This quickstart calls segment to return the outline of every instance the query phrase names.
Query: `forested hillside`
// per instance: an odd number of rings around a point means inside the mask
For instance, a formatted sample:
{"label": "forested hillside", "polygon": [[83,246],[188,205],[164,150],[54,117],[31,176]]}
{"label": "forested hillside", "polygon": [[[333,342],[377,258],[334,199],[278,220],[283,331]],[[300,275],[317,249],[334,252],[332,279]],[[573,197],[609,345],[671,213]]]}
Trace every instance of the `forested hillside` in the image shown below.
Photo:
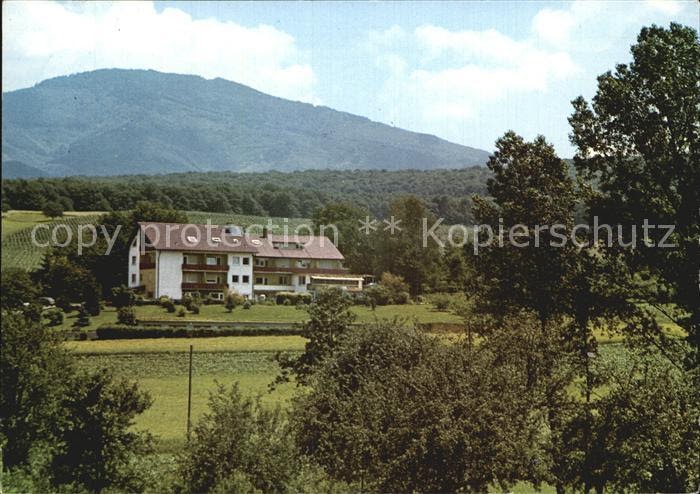
{"label": "forested hillside", "polygon": [[432,135],[411,132],[375,122],[363,117],[268,95],[246,86],[222,79],[207,80],[196,76],[160,73],[155,71],[110,69],[89,72],[46,80],[30,88],[3,93],[2,124],[2,146],[3,176],[13,177],[18,166],[7,166],[7,162],[15,161],[23,164],[21,173],[37,168],[35,176],[110,175],[125,173],[164,173],[190,171],[245,171],[323,169],[422,169],[455,168],[486,164],[488,152],[448,142]]}
{"label": "forested hillside", "polygon": [[152,176],[139,175],[112,177],[83,177],[24,180],[2,180],[3,209],[41,210],[48,201],[59,202],[65,210],[89,211],[122,210],[131,209],[138,201],[147,200],[183,210],[189,210],[287,217],[311,217],[318,208],[332,202],[349,202],[366,209],[377,216],[385,214],[392,199],[407,194],[415,195],[423,199],[436,216],[445,218],[448,223],[471,222],[470,195],[486,193],[486,182],[491,173],[487,168],[474,167],[466,169],[427,171],[307,171],[288,173],[273,172],[261,173],[187,173]]}

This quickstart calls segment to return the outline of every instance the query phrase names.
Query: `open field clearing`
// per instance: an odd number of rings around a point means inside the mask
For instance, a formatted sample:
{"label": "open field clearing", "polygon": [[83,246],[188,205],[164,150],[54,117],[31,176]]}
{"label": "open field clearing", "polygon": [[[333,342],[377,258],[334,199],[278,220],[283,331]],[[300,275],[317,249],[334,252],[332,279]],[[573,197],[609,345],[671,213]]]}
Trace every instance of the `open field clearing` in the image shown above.
{"label": "open field clearing", "polygon": [[302,351],[306,340],[299,336],[250,336],[246,337],[175,338],[137,339],[67,342],[66,346],[77,354],[143,354],[188,352],[191,344],[195,353],[265,352],[290,351]]}
{"label": "open field clearing", "polygon": [[193,366],[192,417],[194,422],[206,411],[209,394],[217,388],[217,382],[228,387],[236,380],[243,392],[253,395],[261,395],[263,402],[272,406],[287,404],[295,388],[293,384],[281,385],[273,393],[268,392],[268,386],[278,373],[278,366],[273,360],[276,352],[281,350],[298,351],[303,347],[304,339],[297,337],[249,337],[243,338],[219,338],[85,342],[71,344],[70,348],[76,352],[80,366],[87,370],[108,369],[116,375],[137,382],[142,390],[148,391],[153,399],[153,406],[137,418],[136,427],[148,431],[156,436],[158,450],[175,451],[185,443],[186,431],[189,345],[194,344]]}

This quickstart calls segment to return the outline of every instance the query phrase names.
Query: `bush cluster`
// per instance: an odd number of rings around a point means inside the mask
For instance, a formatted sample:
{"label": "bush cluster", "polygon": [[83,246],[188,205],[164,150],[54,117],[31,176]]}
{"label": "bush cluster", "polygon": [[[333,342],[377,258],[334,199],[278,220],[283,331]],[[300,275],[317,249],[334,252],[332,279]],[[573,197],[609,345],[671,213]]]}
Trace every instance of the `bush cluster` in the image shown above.
{"label": "bush cluster", "polygon": [[311,303],[312,299],[312,295],[309,293],[287,292],[280,292],[276,294],[275,300],[276,304],[281,305],[294,305],[307,304]]}

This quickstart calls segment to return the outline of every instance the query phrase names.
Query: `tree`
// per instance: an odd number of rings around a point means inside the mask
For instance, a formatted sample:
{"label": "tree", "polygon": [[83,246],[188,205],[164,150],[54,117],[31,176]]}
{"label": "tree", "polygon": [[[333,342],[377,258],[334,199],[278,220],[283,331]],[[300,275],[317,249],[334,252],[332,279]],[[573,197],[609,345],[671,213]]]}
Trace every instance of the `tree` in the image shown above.
{"label": "tree", "polygon": [[69,355],[62,345],[59,334],[47,329],[15,312],[2,311],[1,325],[2,351],[0,355],[1,384],[2,394],[0,398],[0,438],[2,442],[2,456],[3,468],[8,469],[28,463],[30,452],[35,445],[51,442],[55,428],[64,423],[63,413],[59,405],[60,401],[68,393],[70,379],[74,372],[73,363]]}
{"label": "tree", "polygon": [[73,325],[77,327],[85,327],[90,325],[90,314],[83,303],[80,308],[76,319]]}
{"label": "tree", "polygon": [[[697,264],[700,254],[700,93],[697,82],[700,77],[700,45],[697,32],[691,28],[672,23],[668,29],[655,26],[643,28],[631,50],[634,61],[628,65],[618,65],[614,73],[608,72],[598,77],[598,89],[590,106],[581,96],[573,102],[574,112],[569,120],[573,130],[571,139],[577,148],[574,164],[581,175],[597,182],[600,191],[588,200],[590,216],[598,216],[601,223],[619,224],[629,233],[633,224],[640,230],[646,221],[651,225],[674,225],[675,231],[666,241],[675,248],[659,248],[658,244],[668,229],[661,227],[648,229],[649,243],[639,233],[633,249],[626,249],[625,259],[634,271],[648,270],[663,289],[646,293],[646,300],[665,313],[686,330],[696,357],[689,360],[691,366],[697,366],[697,353],[700,342],[700,306],[697,288]],[[669,309],[665,302],[674,302],[681,310],[678,314]],[[617,233],[613,232],[613,241],[617,240]]]}
{"label": "tree", "polygon": [[152,402],[149,395],[139,390],[136,384],[116,379],[106,369],[92,374],[78,374],[74,377],[69,393],[63,399],[61,405],[67,417],[67,426],[60,431],[58,438],[60,445],[51,463],[53,482],[57,485],[82,485],[91,492],[101,492],[110,487],[129,491],[140,490],[142,473],[133,465],[133,458],[150,451],[150,436],[133,430],[134,418],[149,408]]}
{"label": "tree", "polygon": [[29,273],[25,270],[18,268],[8,268],[2,270],[0,281],[0,290],[2,294],[0,298],[0,304],[2,309],[21,308],[24,303],[35,303],[41,294],[41,285],[31,279]]}
{"label": "tree", "polygon": [[573,491],[584,487],[584,491],[593,488],[597,492],[609,491],[618,492],[689,492],[696,488],[700,479],[700,456],[695,445],[700,441],[697,419],[700,410],[697,399],[697,390],[683,370],[675,367],[659,352],[637,349],[601,355],[594,363],[592,370],[596,380],[606,390],[597,399],[580,408],[565,427],[565,439],[569,448],[567,454],[568,464],[562,473],[568,477],[567,488]]}
{"label": "tree", "polygon": [[[333,355],[324,360],[311,379],[309,392],[296,397],[292,415],[296,440],[302,453],[309,455],[337,479],[361,483],[368,491],[391,492],[485,492],[494,484],[505,490],[517,480],[537,480],[545,475],[548,464],[546,450],[548,439],[541,422],[543,396],[555,393],[563,400],[567,399],[567,391],[556,382],[523,392],[528,381],[523,355],[533,351],[524,343],[531,337],[541,350],[537,368],[541,369],[549,359],[543,357],[555,340],[544,345],[537,322],[530,319],[526,323],[514,321],[511,330],[495,332],[481,345],[470,347],[463,343],[445,344],[439,339],[396,323],[385,322],[356,329],[343,338]],[[559,377],[559,368],[566,360],[562,359],[546,374]]]}
{"label": "tree", "polygon": [[[558,224],[566,236],[572,229],[576,196],[575,186],[565,162],[557,157],[553,148],[541,135],[530,143],[510,130],[496,142],[496,151],[489,160],[488,165],[495,175],[488,182],[488,190],[493,199],[474,198],[474,215],[479,224],[490,226],[494,236],[490,244],[479,248],[474,260],[480,276],[479,283],[483,295],[480,306],[487,312],[499,313],[514,307],[525,307],[535,311],[543,325],[564,306],[566,295],[562,287],[566,285],[572,261],[575,257],[574,247],[569,240],[562,245],[551,227]],[[534,235],[537,224],[549,227]],[[485,238],[472,240],[476,242],[486,242]],[[503,238],[499,238],[499,229],[504,231]],[[509,234],[523,234],[517,238]],[[517,226],[522,225],[527,231]]]}
{"label": "tree", "polygon": [[112,294],[112,302],[113,306],[117,308],[130,307],[134,305],[136,300],[136,297],[133,290],[129,288],[124,285],[120,285],[120,286],[112,288],[111,292]]}
{"label": "tree", "polygon": [[285,354],[278,354],[277,359],[282,371],[274,383],[280,383],[289,381],[291,377],[295,378],[298,384],[305,384],[310,376],[322,362],[325,359],[332,355],[341,338],[346,334],[357,317],[350,311],[351,301],[340,289],[331,288],[318,293],[315,301],[304,307],[308,314],[308,320],[304,324],[302,335],[308,339],[303,353],[297,357],[291,357]]}
{"label": "tree", "polygon": [[73,257],[69,257],[59,250],[55,249],[45,254],[40,268],[34,275],[35,279],[42,283],[46,295],[55,298],[57,306],[65,308],[74,302],[85,302],[91,314],[95,315],[99,314],[99,296],[101,291],[94,277],[89,270],[73,261]]}
{"label": "tree", "polygon": [[343,253],[345,266],[355,273],[373,273],[373,250],[370,237],[359,230],[360,222],[365,220],[370,212],[346,203],[331,203],[315,211],[313,217],[314,229],[316,234],[321,234],[321,227],[324,227],[325,234],[331,236],[333,231],[331,227],[335,226],[338,232],[337,247]]}
{"label": "tree", "polygon": [[2,321],[0,363],[2,394],[0,398],[0,435],[4,469],[16,471],[20,469],[27,472],[33,485],[29,491],[101,491],[108,488],[119,488],[131,491],[138,490],[142,472],[131,469],[135,457],[147,451],[148,437],[133,430],[133,418],[150,406],[150,400],[132,384],[116,380],[106,372],[87,374],[78,372],[73,356],[65,349],[60,335],[17,312],[2,312]]}
{"label": "tree", "polygon": [[279,407],[271,409],[262,405],[259,398],[255,399],[243,396],[236,383],[228,390],[221,385],[209,396],[209,409],[195,426],[193,436],[180,462],[179,468],[182,484],[178,490],[185,492],[283,492],[287,483],[292,479],[299,466],[291,438],[286,429],[286,418]]}
{"label": "tree", "polygon": [[64,209],[61,203],[54,201],[48,201],[42,209],[43,214],[48,217],[54,219],[52,218],[63,217]]}
{"label": "tree", "polygon": [[435,219],[422,200],[414,196],[405,196],[394,200],[390,206],[390,222],[393,217],[395,229],[384,228],[378,236],[378,258],[374,273],[390,272],[403,277],[409,286],[410,295],[415,296],[421,294],[427,286],[434,286],[440,277],[438,270],[440,254],[439,245],[429,238],[424,246],[423,237],[424,221],[429,227],[434,224]]}
{"label": "tree", "polygon": [[117,322],[120,324],[135,326],[137,322],[136,314],[133,306],[126,306],[124,307],[120,307],[117,311]]}

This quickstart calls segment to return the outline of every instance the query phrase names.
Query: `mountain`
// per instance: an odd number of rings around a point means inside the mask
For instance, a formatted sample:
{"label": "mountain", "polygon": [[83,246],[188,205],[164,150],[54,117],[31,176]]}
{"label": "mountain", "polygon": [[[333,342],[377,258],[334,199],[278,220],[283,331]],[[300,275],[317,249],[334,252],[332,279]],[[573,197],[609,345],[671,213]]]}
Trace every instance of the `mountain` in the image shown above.
{"label": "mountain", "polygon": [[190,171],[248,171],[320,169],[420,169],[457,168],[484,164],[489,156],[486,151],[454,144],[430,135],[411,132],[374,122],[359,116],[271,96],[242,85],[221,79],[207,80],[200,77],[139,70],[106,69],[46,80],[30,88],[2,93],[2,152],[3,172],[12,167],[6,163],[14,160],[50,176],[79,175],[149,174]]}
{"label": "mountain", "polygon": [[30,166],[18,161],[3,161],[2,166],[2,176],[7,179],[18,178],[29,178],[46,177],[47,175],[45,172],[35,167]]}

